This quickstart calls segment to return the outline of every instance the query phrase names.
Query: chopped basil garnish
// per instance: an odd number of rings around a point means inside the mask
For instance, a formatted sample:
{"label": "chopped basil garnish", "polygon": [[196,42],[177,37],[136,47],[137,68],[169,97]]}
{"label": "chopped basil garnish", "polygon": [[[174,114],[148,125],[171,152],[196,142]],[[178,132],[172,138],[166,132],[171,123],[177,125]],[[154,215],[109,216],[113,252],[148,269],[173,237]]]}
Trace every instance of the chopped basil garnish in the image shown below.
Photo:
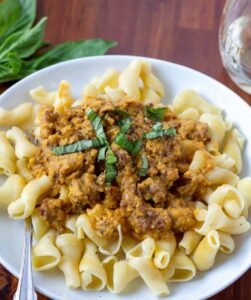
{"label": "chopped basil garnish", "polygon": [[146,117],[156,122],[161,121],[165,120],[164,119],[165,111],[166,113],[167,109],[166,107],[154,108],[150,106],[145,106],[144,109],[144,113],[145,117]]}
{"label": "chopped basil garnish", "polygon": [[147,157],[144,155],[141,156],[142,164],[142,165],[140,169],[139,170],[138,175],[141,177],[145,177],[147,174],[148,164],[149,166],[148,162]]}
{"label": "chopped basil garnish", "polygon": [[125,150],[131,154],[136,154],[140,152],[142,144],[141,140],[130,141],[124,133],[119,133],[116,137],[114,141],[115,143]]}
{"label": "chopped basil garnish", "polygon": [[132,153],[130,153],[135,155],[137,154],[141,151],[142,145],[142,140],[136,140],[132,142],[133,148]]}
{"label": "chopped basil garnish", "polygon": [[176,129],[174,128],[170,128],[168,129],[156,131],[153,131],[146,133],[143,135],[143,139],[154,139],[159,137],[168,136],[172,136],[176,134]]}
{"label": "chopped basil garnish", "polygon": [[101,119],[93,109],[88,109],[88,110],[86,113],[88,118],[91,122],[92,126],[96,133],[97,138],[100,142],[102,144],[108,144],[105,132],[102,124],[102,120]]}
{"label": "chopped basil garnish", "polygon": [[105,164],[105,168],[106,184],[109,185],[111,184],[114,179],[115,179],[117,175],[117,171],[115,165],[116,161],[117,163],[117,158],[113,151],[110,148],[107,150]]}
{"label": "chopped basil garnish", "polygon": [[105,160],[106,150],[107,152],[108,146],[103,146],[105,147],[100,148],[98,155],[98,161]]}
{"label": "chopped basil garnish", "polygon": [[111,184],[116,177],[117,176],[117,172],[116,168],[114,164],[110,164],[106,163],[105,165],[106,169],[105,172],[106,180],[106,184],[109,185]]}
{"label": "chopped basil garnish", "polygon": [[127,112],[120,110],[116,108],[115,110],[114,110],[116,114],[122,117],[128,117],[129,115]]}
{"label": "chopped basil garnish", "polygon": [[157,123],[152,126],[152,127],[154,131],[158,131],[162,129],[163,125],[161,122],[157,122]]}
{"label": "chopped basil garnish", "polygon": [[127,119],[123,119],[118,122],[118,124],[120,127],[120,133],[126,133],[131,126],[131,122],[130,118],[125,118]]}
{"label": "chopped basil garnish", "polygon": [[64,154],[77,152],[85,150],[92,148],[98,147],[100,146],[100,142],[96,139],[92,139],[94,140],[82,140],[75,143],[63,146],[61,146],[53,147],[52,150],[56,155],[62,155]]}
{"label": "chopped basil garnish", "polygon": [[109,164],[115,164],[117,162],[117,158],[113,151],[110,149],[108,149],[107,153],[106,162]]}

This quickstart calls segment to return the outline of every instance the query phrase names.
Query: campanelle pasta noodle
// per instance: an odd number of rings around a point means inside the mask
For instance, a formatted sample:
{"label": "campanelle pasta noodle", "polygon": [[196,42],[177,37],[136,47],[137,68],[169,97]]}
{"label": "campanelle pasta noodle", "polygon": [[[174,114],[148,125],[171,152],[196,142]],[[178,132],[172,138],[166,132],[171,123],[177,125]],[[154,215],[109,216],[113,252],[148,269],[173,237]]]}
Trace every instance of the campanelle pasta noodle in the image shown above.
{"label": "campanelle pasta noodle", "polygon": [[21,129],[17,127],[13,127],[13,128],[7,131],[7,136],[15,146],[15,153],[17,158],[20,159],[21,159],[33,156],[35,153],[37,149],[37,147],[29,141],[25,135],[25,134]]}
{"label": "campanelle pasta noodle", "polygon": [[176,240],[174,236],[171,236],[169,240],[164,240],[156,241],[154,255],[153,261],[155,266],[160,269],[163,269],[167,267],[169,263],[171,257],[174,253],[176,246]]}
{"label": "campanelle pasta noodle", "polygon": [[234,171],[238,173],[241,171],[242,167],[242,163],[241,152],[243,149],[244,143],[244,139],[241,135],[239,131],[237,129],[233,129],[233,130],[229,132],[226,138],[225,144],[223,149],[223,153],[225,153],[229,155],[234,161],[235,163],[233,169]]}
{"label": "campanelle pasta noodle", "polygon": [[183,282],[191,280],[196,274],[196,269],[192,260],[181,251],[177,249],[170,261],[170,263],[166,269],[162,270],[162,274],[166,281],[173,282]]}
{"label": "campanelle pasta noodle", "polygon": [[188,230],[190,231],[185,232],[183,236],[183,237],[179,243],[179,248],[184,251],[186,255],[190,255],[194,250],[195,249],[202,238],[203,236],[199,234],[192,230]]}
{"label": "campanelle pasta noodle", "polygon": [[62,254],[59,265],[60,270],[63,272],[66,280],[66,285],[72,288],[78,288],[81,284],[81,279],[79,270],[79,266],[84,248],[84,244],[83,241],[78,239],[75,235],[70,233],[62,234],[56,237],[56,245]]}
{"label": "campanelle pasta noodle", "polygon": [[52,92],[48,92],[44,87],[40,86],[38,87],[30,90],[30,95],[33,100],[40,104],[45,105],[53,105],[56,98],[57,91]]}
{"label": "campanelle pasta noodle", "polygon": [[194,252],[192,256],[194,262],[196,266],[199,270],[204,271],[210,269],[213,265],[214,264],[216,255],[220,247],[220,240],[218,232],[214,230],[210,230],[206,235],[200,242]]}
{"label": "campanelle pasta noodle", "polygon": [[18,159],[16,162],[16,170],[17,174],[21,175],[26,181],[27,182],[29,182],[34,179],[30,170],[29,168],[28,170],[27,163],[26,159]]}
{"label": "campanelle pasta noodle", "polygon": [[205,113],[200,116],[199,121],[203,122],[208,124],[210,133],[211,139],[207,146],[209,151],[214,153],[218,153],[220,147],[221,147],[225,134],[226,129],[222,117],[219,115],[215,115],[207,113]]}
{"label": "campanelle pasta noodle", "polygon": [[84,256],[83,257],[81,261],[79,266],[79,270],[81,274],[81,285],[83,289],[87,291],[92,290],[100,291],[101,290],[106,286],[107,278],[106,272],[101,263],[98,254],[98,250],[95,244],[89,240],[85,240],[84,244],[85,244]]}
{"label": "campanelle pasta noodle", "polygon": [[155,243],[153,239],[147,238],[145,240],[129,251],[128,251],[126,255],[130,266],[137,271],[146,284],[152,291],[155,294],[163,296],[169,294],[169,290],[160,271],[155,267],[152,261],[152,257],[155,249]]}
{"label": "campanelle pasta noodle", "polygon": [[4,183],[0,188],[0,204],[4,205],[8,205],[12,202],[16,200],[20,197],[23,190],[26,184],[26,183],[25,179],[21,176],[17,174],[13,174],[9,176]]}
{"label": "campanelle pasta noodle", "polygon": [[197,110],[201,113],[205,113],[218,114],[220,113],[220,109],[210,104],[196,92],[192,90],[185,90],[181,92],[174,98],[173,103],[173,107],[175,112],[180,113],[187,109],[192,108],[196,109]]}
{"label": "campanelle pasta noodle", "polygon": [[235,244],[234,240],[231,236],[231,235],[224,233],[219,231],[218,234],[219,236],[220,246],[219,250],[223,253],[228,254],[234,253],[233,252],[235,248]]}
{"label": "campanelle pasta noodle", "polygon": [[[48,91],[42,86],[30,90],[30,96],[38,104],[24,103],[11,110],[0,109],[0,126],[15,126],[4,132],[0,131],[0,173],[9,176],[0,188],[0,204],[6,207],[10,217],[17,220],[31,217],[34,237],[36,241],[32,248],[32,261],[35,271],[43,271],[58,267],[63,272],[67,286],[74,289],[80,287],[85,291],[100,291],[106,288],[113,293],[125,292],[136,278],[141,278],[154,294],[164,296],[169,294],[168,282],[182,282],[190,280],[195,277],[197,270],[205,271],[213,267],[217,253],[232,254],[236,248],[232,235],[244,233],[251,228],[247,220],[248,210],[251,205],[251,177],[240,179],[238,175],[242,168],[242,152],[244,145],[244,139],[241,134],[223,115],[220,109],[209,103],[194,90],[183,90],[173,99],[173,105],[168,106],[169,113],[188,125],[187,135],[180,143],[181,158],[186,164],[180,161],[179,170],[185,167],[184,180],[194,181],[203,177],[208,184],[195,200],[188,189],[185,199],[189,202],[194,201],[193,215],[195,224],[188,230],[182,230],[183,235],[172,234],[155,240],[147,235],[138,235],[143,240],[137,240],[130,232],[123,230],[123,222],[117,222],[114,227],[115,235],[110,239],[104,237],[92,227],[91,216],[87,213],[72,212],[63,218],[63,230],[55,230],[46,223],[40,210],[46,198],[55,200],[55,213],[63,204],[63,211],[68,209],[70,193],[77,192],[86,184],[78,181],[74,190],[70,184],[62,183],[57,190],[49,176],[34,173],[29,159],[40,155],[37,146],[31,143],[26,133],[38,142],[44,133],[41,123],[40,109],[45,106],[49,110],[55,110],[59,116],[68,112],[71,107],[79,107],[92,104],[97,97],[115,102],[104,107],[105,112],[109,111],[109,105],[119,102],[123,99],[163,107],[159,102],[164,96],[164,87],[147,61],[132,61],[123,71],[110,68],[102,75],[93,79],[85,85],[80,100],[73,99],[69,82],[63,79],[56,90]],[[205,144],[189,137],[193,124],[201,126],[197,133],[202,135],[205,130],[209,131]],[[69,168],[76,163],[75,159],[67,164],[65,155],[60,166],[52,165],[67,177]],[[160,161],[150,172],[162,172],[162,165]],[[91,175],[89,179],[93,178],[94,185],[103,179]],[[145,184],[148,193],[152,192],[153,186]],[[182,212],[180,222],[185,222],[186,214]],[[162,191],[159,187],[156,207],[160,208],[157,203]],[[190,188],[199,188],[200,181]],[[56,222],[58,215],[49,216]],[[108,200],[112,199],[113,189],[111,193]],[[72,123],[67,130],[71,130]],[[172,213],[176,213],[175,206]]]}
{"label": "campanelle pasta noodle", "polygon": [[248,215],[248,209],[251,205],[251,178],[249,177],[247,177],[240,180],[237,185],[237,188],[240,192],[243,197],[244,197],[245,201],[245,205],[244,207],[243,214],[246,218]]}
{"label": "campanelle pasta noodle", "polygon": [[20,197],[20,198],[15,201],[10,203],[8,207],[8,212],[10,217],[16,219],[23,219],[29,217],[32,213],[36,205],[36,203],[40,196],[44,193],[51,187],[51,183],[49,179],[46,175],[43,175],[43,176],[37,179],[35,179],[28,183],[24,188]]}
{"label": "campanelle pasta noodle", "polygon": [[6,110],[0,107],[0,126],[11,126],[18,125],[23,122],[27,120],[30,116],[32,112],[32,104],[30,103],[24,103],[11,110]]}
{"label": "campanelle pasta noodle", "polygon": [[32,213],[31,217],[33,229],[33,236],[37,241],[40,240],[43,235],[47,232],[49,228],[47,224],[46,225],[45,221],[41,218],[38,207],[37,209],[36,207]]}
{"label": "campanelle pasta noodle", "polygon": [[56,231],[51,229],[43,235],[41,239],[39,240],[37,244],[32,247],[32,260],[33,268],[38,271],[43,271],[51,269],[55,267],[59,264],[61,257],[60,251],[58,249],[55,245],[56,237]]}
{"label": "campanelle pasta noodle", "polygon": [[108,255],[112,255],[116,254],[119,250],[121,246],[122,240],[122,234],[121,227],[119,224],[118,229],[118,239],[115,241],[109,241],[103,238],[96,233],[92,228],[87,215],[83,214],[78,218],[77,222],[77,226],[83,229],[84,233],[99,247],[99,251],[104,254]]}
{"label": "campanelle pasta noodle", "polygon": [[213,203],[208,205],[208,208],[205,220],[202,225],[201,227],[195,228],[196,232],[202,235],[206,235],[210,230],[219,230],[225,233],[232,234],[240,234],[245,232],[249,230],[250,229],[250,225],[248,221],[242,216],[238,218],[234,219],[227,216],[224,212],[219,204]]}
{"label": "campanelle pasta noodle", "polygon": [[70,84],[68,81],[64,80],[60,82],[57,93],[56,92],[56,97],[54,102],[53,105],[54,106],[56,111],[60,112],[64,111],[64,109],[71,106],[73,102],[73,100],[70,89]]}
{"label": "campanelle pasta noodle", "polygon": [[238,190],[238,189],[231,185],[225,184],[216,189],[210,196],[208,200],[208,204],[215,203],[216,203],[220,205],[224,210],[229,217],[236,218],[240,217],[244,209],[245,204],[245,200],[244,199]]}
{"label": "campanelle pasta noodle", "polygon": [[6,133],[0,132],[0,174],[4,174],[8,176],[14,173],[15,173],[16,169],[15,163],[16,161],[15,151],[13,147],[8,140],[5,134]]}

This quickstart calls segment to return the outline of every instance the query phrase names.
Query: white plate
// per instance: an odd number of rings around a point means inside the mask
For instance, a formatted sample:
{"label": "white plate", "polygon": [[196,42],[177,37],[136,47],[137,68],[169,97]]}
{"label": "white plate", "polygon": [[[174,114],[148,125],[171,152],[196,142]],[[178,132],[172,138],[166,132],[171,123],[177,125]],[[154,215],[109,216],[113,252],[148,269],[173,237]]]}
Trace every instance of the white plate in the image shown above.
{"label": "white plate", "polygon": [[[154,72],[161,80],[165,87],[165,103],[170,103],[175,95],[183,89],[194,89],[211,102],[224,110],[228,117],[241,131],[249,142],[251,139],[251,111],[248,105],[241,98],[219,82],[203,74],[183,66],[155,59],[144,58],[152,64]],[[42,70],[28,77],[14,85],[0,96],[0,105],[7,108],[13,107],[25,101],[30,101],[29,89],[42,85],[49,90],[55,90],[62,79],[66,79],[71,82],[74,96],[78,98],[81,94],[83,85],[93,77],[103,74],[107,68],[112,67],[122,70],[134,59],[138,59],[140,57],[126,56],[100,56],[74,60],[58,64]],[[194,300],[207,298],[222,290],[242,275],[251,266],[251,235],[247,233],[236,238],[236,252],[232,255],[218,255],[216,265],[208,272],[198,274],[195,279],[187,283],[170,284],[171,295],[167,299],[174,300]],[[87,300],[95,299],[110,300],[121,299],[125,300],[142,299],[146,300],[157,299],[140,280],[136,281],[127,293],[122,295],[114,295],[106,291],[97,293],[93,292],[85,292],[81,290],[74,291],[66,288],[63,276],[60,271],[34,273],[36,287],[38,291],[54,299],[67,300]],[[22,250],[23,222],[8,219],[6,212],[0,209],[0,262],[12,273],[17,276],[19,271]],[[245,148],[243,176],[251,176],[251,161],[247,154],[251,152],[251,143],[247,142]]]}

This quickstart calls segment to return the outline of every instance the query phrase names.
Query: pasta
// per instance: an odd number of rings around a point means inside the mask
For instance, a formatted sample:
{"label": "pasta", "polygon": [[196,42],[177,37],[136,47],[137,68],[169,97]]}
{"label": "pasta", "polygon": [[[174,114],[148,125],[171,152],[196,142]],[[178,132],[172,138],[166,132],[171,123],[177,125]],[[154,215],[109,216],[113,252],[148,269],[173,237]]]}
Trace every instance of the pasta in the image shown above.
{"label": "pasta", "polygon": [[192,108],[196,109],[201,113],[219,114],[220,110],[216,107],[210,104],[197,93],[194,91],[190,90],[186,90],[181,92],[177,95],[173,101],[173,107],[175,112],[180,113],[187,109]]}
{"label": "pasta", "polygon": [[84,291],[85,290],[94,290],[98,291],[102,290],[106,286],[107,276],[98,256],[97,248],[95,244],[93,242],[86,240],[85,243],[85,250],[84,255],[81,261],[79,266],[79,270],[81,274],[81,285]]}
{"label": "pasta", "polygon": [[35,153],[37,149],[37,147],[30,142],[27,138],[24,133],[21,129],[17,127],[13,127],[13,128],[7,131],[7,136],[15,146],[15,153],[17,158],[20,159],[21,159],[33,156]]}
{"label": "pasta", "polygon": [[46,175],[43,175],[43,176],[37,179],[35,179],[28,183],[24,188],[19,199],[15,200],[15,201],[10,203],[8,207],[8,212],[10,217],[16,219],[23,219],[29,217],[32,213],[36,205],[36,203],[40,196],[44,193],[51,187],[51,183],[49,179]]}
{"label": "pasta", "polygon": [[11,145],[3,132],[0,132],[0,174],[4,174],[8,176],[14,173],[16,169],[15,163],[16,161],[15,151],[12,145]]}
{"label": "pasta", "polygon": [[30,116],[32,112],[32,104],[30,103],[24,103],[22,104],[21,104],[12,110],[6,110],[2,108],[0,108],[0,126],[13,126],[18,125],[23,122],[27,120]]}
{"label": "pasta", "polygon": [[225,134],[226,129],[225,128],[225,124],[223,121],[222,117],[218,115],[208,114],[210,113],[205,113],[201,115],[199,119],[200,121],[208,124],[210,136],[211,136],[211,140],[208,144],[207,146],[210,152],[217,153],[218,153],[220,147],[221,147]]}
{"label": "pasta", "polygon": [[215,203],[216,203],[220,205],[224,210],[229,217],[236,218],[240,217],[244,209],[245,203],[245,201],[241,195],[236,188],[230,185],[224,184],[216,189],[210,196],[208,200],[208,204]]}
{"label": "pasta", "polygon": [[41,239],[43,235],[47,232],[49,228],[48,227],[44,220],[42,219],[40,215],[38,207],[37,209],[36,207],[32,213],[31,217],[33,229],[33,236],[37,241]]}
{"label": "pasta", "polygon": [[121,226],[118,226],[118,239],[114,242],[108,241],[105,239],[99,236],[92,228],[89,220],[87,215],[82,214],[78,219],[77,222],[77,226],[83,229],[83,232],[99,247],[99,251],[104,254],[108,255],[112,255],[116,254],[119,250],[121,246],[122,240],[122,235]]}
{"label": "pasta", "polygon": [[226,234],[222,232],[218,232],[220,244],[220,248],[219,249],[222,253],[229,254],[233,253],[233,252],[235,248],[235,243],[233,238],[228,234]]}
{"label": "pasta", "polygon": [[79,240],[74,234],[71,233],[62,234],[56,237],[56,245],[62,254],[59,264],[60,269],[64,274],[66,281],[67,286],[75,289],[81,285],[81,279],[79,270],[79,266],[84,248],[83,241]]}
{"label": "pasta", "polygon": [[153,261],[155,266],[159,269],[163,269],[167,267],[169,263],[171,256],[174,254],[176,246],[176,241],[175,237],[171,236],[169,240],[156,241],[154,256]]}
{"label": "pasta", "polygon": [[225,144],[223,149],[223,153],[225,153],[234,160],[235,163],[233,167],[234,172],[240,173],[239,172],[241,171],[242,167],[242,163],[241,152],[243,149],[244,143],[244,139],[241,135],[239,131],[236,129],[232,129],[228,134],[226,138]]}
{"label": "pasta", "polygon": [[127,253],[128,262],[131,268],[135,269],[143,280],[153,293],[159,295],[163,296],[169,294],[169,290],[160,271],[155,267],[151,259],[154,252],[155,247],[155,243],[153,239],[148,238],[129,251]]}
{"label": "pasta", "polygon": [[183,237],[179,243],[179,248],[184,251],[186,255],[190,255],[194,250],[195,249],[202,238],[202,235],[199,234],[192,230],[191,230],[184,233]]}
{"label": "pasta", "polygon": [[32,260],[33,268],[38,271],[43,271],[51,269],[55,267],[59,264],[61,257],[61,256],[60,252],[55,245],[56,235],[56,234],[55,230],[49,230],[49,231],[45,233],[35,246],[32,247]]}
{"label": "pasta", "polygon": [[33,178],[32,174],[30,170],[27,166],[27,162],[26,159],[18,159],[16,162],[16,173],[22,176],[26,181],[27,182],[31,182],[29,181],[33,180]]}
{"label": "pasta", "polygon": [[49,92],[44,89],[44,87],[40,86],[38,87],[30,90],[30,95],[33,100],[40,104],[45,105],[53,105],[56,98],[56,96],[57,92]]}
{"label": "pasta", "polygon": [[0,204],[4,205],[8,205],[19,198],[26,184],[24,178],[17,174],[12,174],[7,178],[5,182],[0,188]]}
{"label": "pasta", "polygon": [[246,218],[248,215],[248,210],[251,205],[251,178],[249,177],[247,177],[240,180],[237,185],[237,189],[239,190],[245,201],[245,205],[243,210],[243,214]]}
{"label": "pasta", "polygon": [[[10,218],[21,219],[31,217],[35,242],[32,248],[32,265],[37,272],[58,268],[63,272],[67,286],[74,289],[80,288],[84,291],[100,291],[106,288],[112,293],[118,294],[126,291],[136,278],[141,278],[150,291],[159,296],[169,295],[168,282],[183,282],[192,280],[198,271],[206,271],[213,267],[218,253],[231,254],[236,250],[233,235],[245,233],[251,228],[247,218],[251,200],[251,177],[240,178],[244,137],[223,114],[220,109],[209,103],[194,90],[182,90],[174,99],[172,105],[165,106],[160,103],[164,96],[164,87],[148,62],[137,60],[132,62],[123,70],[109,69],[102,75],[93,79],[84,86],[81,98],[73,99],[70,83],[65,80],[60,82],[56,91],[48,91],[42,86],[30,90],[30,96],[38,104],[24,103],[11,110],[0,109],[0,125],[13,127],[0,132],[0,174],[9,176],[0,188],[0,205],[6,208]],[[35,138],[35,145],[31,142],[30,137]]]}
{"label": "pasta", "polygon": [[203,223],[201,227],[196,228],[195,231],[200,234],[205,235],[210,231],[213,230],[219,230],[225,233],[232,234],[240,234],[245,232],[249,230],[250,226],[249,222],[242,216],[238,218],[234,219],[231,218],[226,215],[219,204],[213,203],[208,205],[208,210],[206,216],[206,218]]}
{"label": "pasta", "polygon": [[170,263],[166,269],[162,270],[162,274],[165,279],[165,281],[174,282],[183,282],[191,280],[195,275],[196,273],[196,269],[191,259],[187,256],[181,251],[180,250],[176,250],[176,251],[171,259]]}
{"label": "pasta", "polygon": [[214,264],[216,255],[220,247],[220,240],[218,232],[214,230],[210,230],[206,235],[200,242],[193,254],[193,260],[196,266],[199,270],[204,271],[210,269],[213,265]]}
{"label": "pasta", "polygon": [[60,82],[53,105],[55,108],[55,110],[61,112],[66,108],[71,106],[73,102],[73,99],[71,95],[70,88],[70,83],[67,81],[64,80]]}

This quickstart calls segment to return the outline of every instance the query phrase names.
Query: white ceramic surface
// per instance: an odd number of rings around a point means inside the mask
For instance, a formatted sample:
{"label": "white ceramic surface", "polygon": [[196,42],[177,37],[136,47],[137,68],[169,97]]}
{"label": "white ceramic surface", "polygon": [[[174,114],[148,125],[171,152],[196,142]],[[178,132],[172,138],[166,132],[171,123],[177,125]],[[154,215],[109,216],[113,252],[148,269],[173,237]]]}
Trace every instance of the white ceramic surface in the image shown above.
{"label": "white ceramic surface", "polygon": [[[160,78],[165,87],[165,103],[170,103],[175,95],[183,89],[194,89],[211,102],[224,110],[227,116],[240,130],[245,136],[248,141],[245,146],[243,176],[251,176],[251,161],[250,157],[251,149],[251,109],[241,98],[219,82],[203,74],[183,66],[155,59],[144,58],[152,64],[154,73]],[[127,66],[129,62],[140,57],[126,56],[100,56],[74,60],[52,66],[42,70],[22,80],[13,86],[0,96],[0,106],[11,108],[25,101],[30,101],[28,90],[42,85],[49,90],[55,90],[59,82],[64,78],[72,83],[73,93],[76,98],[80,97],[83,86],[93,77],[103,74],[107,68],[114,67],[121,70]],[[198,273],[195,279],[187,283],[169,284],[171,292],[168,300],[191,300],[206,299],[228,286],[245,272],[251,266],[251,234],[247,233],[236,237],[236,251],[232,256],[218,254],[216,264],[210,272]],[[136,280],[123,295],[114,295],[106,291],[97,293],[91,292],[87,293],[79,289],[75,291],[66,289],[63,276],[59,270],[41,273],[34,272],[35,282],[37,290],[53,299],[68,300],[92,300],[96,299],[107,300],[114,300],[118,299],[125,300],[142,299],[146,300],[157,299],[140,280]],[[15,221],[8,218],[6,212],[0,207],[0,262],[13,274],[18,275],[20,265],[22,249],[23,225],[22,221]]]}

